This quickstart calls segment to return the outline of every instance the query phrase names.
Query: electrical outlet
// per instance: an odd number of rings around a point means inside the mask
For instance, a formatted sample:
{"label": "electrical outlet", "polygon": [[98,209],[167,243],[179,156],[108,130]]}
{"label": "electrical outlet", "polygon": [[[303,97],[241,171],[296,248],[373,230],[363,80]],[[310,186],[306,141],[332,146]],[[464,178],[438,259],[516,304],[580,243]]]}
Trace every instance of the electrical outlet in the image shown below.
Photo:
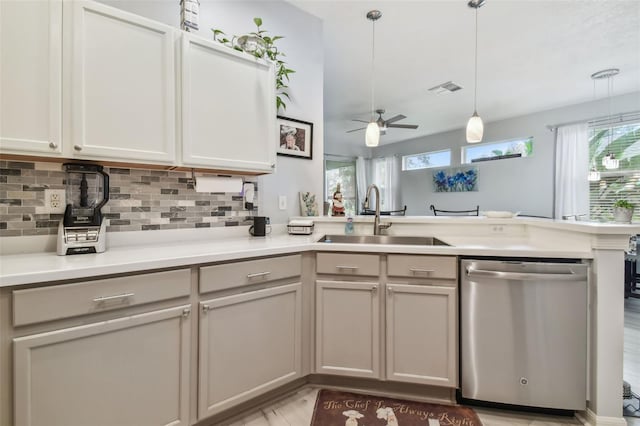
{"label": "electrical outlet", "polygon": [[66,191],[58,189],[45,189],[45,210],[49,213],[57,214],[61,214],[65,212],[66,204]]}
{"label": "electrical outlet", "polygon": [[279,202],[279,209],[282,210],[286,210],[287,208],[287,197],[284,195],[280,195],[278,200]]}
{"label": "electrical outlet", "polygon": [[504,231],[504,230],[502,226],[493,226],[492,229],[494,233],[503,233]]}

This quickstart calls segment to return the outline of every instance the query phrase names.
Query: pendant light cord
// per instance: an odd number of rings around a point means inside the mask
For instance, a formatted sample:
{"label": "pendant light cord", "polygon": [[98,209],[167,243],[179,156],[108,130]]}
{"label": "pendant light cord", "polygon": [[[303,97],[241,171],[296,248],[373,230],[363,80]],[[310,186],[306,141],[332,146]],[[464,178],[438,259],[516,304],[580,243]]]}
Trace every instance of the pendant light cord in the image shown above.
{"label": "pendant light cord", "polygon": [[479,6],[476,6],[475,11],[475,63],[474,86],[474,113],[477,112],[477,78],[478,70],[477,72],[478,66],[478,10]]}
{"label": "pendant light cord", "polygon": [[371,121],[373,121],[375,117],[374,96],[375,98],[375,24],[376,20],[374,19],[372,22],[372,53],[371,70],[372,68],[371,77]]}

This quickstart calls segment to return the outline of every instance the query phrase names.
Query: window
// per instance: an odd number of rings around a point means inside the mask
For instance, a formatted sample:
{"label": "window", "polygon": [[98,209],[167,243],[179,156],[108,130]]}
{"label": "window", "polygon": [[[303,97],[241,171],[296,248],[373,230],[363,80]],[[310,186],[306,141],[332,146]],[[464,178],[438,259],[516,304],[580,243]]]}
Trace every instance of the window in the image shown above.
{"label": "window", "polygon": [[451,163],[451,150],[445,150],[441,151],[436,151],[402,156],[402,170],[406,171],[449,166]]}
{"label": "window", "polygon": [[325,200],[331,204],[333,197],[335,191],[338,183],[340,184],[343,197],[343,201],[346,215],[355,215],[357,203],[356,168],[355,160],[351,161],[341,161],[325,160]]}
{"label": "window", "polygon": [[[389,202],[389,194],[387,182],[388,182],[389,165],[386,158],[376,158],[372,160],[372,178],[373,182],[379,188],[380,194],[380,209],[383,211],[392,209]],[[375,194],[372,192],[369,209],[375,209]]]}
{"label": "window", "polygon": [[[640,220],[640,120],[631,123],[619,124],[611,127],[599,126],[592,126],[589,130],[589,154],[590,166],[595,168],[600,172],[601,180],[589,183],[590,214],[590,220],[613,221],[612,204],[619,199],[625,199],[635,206],[633,220]],[[607,170],[602,164],[602,158],[609,153],[613,153],[619,161],[619,169],[613,170]]]}
{"label": "window", "polygon": [[488,143],[462,147],[462,163],[467,164],[476,162],[496,160],[509,158],[526,157],[531,156],[533,151],[533,137],[528,137],[500,142]]}

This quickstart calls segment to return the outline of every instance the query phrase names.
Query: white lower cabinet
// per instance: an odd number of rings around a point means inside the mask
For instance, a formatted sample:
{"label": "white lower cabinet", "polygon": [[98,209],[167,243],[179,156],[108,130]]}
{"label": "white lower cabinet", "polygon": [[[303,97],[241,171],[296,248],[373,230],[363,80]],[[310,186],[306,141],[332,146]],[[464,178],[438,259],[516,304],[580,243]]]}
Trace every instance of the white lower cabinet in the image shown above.
{"label": "white lower cabinet", "polygon": [[180,426],[189,424],[189,386],[190,308],[186,305],[23,337],[14,338],[15,424],[21,426],[114,426],[156,426],[165,425]]}
{"label": "white lower cabinet", "polygon": [[323,281],[319,279],[316,283],[316,373],[375,378],[380,378],[379,364],[380,344],[380,331],[378,282]]}
{"label": "white lower cabinet", "polygon": [[200,420],[301,377],[301,364],[302,283],[294,283],[206,300],[200,303],[199,358],[199,393],[198,416]]}
{"label": "white lower cabinet", "polygon": [[457,387],[457,351],[456,334],[457,326],[456,301],[456,288],[443,286],[387,284],[386,305],[386,377],[390,380],[450,387]]}

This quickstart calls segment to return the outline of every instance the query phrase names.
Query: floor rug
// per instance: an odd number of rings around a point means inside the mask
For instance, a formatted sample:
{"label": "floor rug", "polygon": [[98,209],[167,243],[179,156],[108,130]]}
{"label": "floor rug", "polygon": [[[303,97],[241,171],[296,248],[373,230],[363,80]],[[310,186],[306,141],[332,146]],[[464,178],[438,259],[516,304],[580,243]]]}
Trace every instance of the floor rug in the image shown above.
{"label": "floor rug", "polygon": [[460,406],[434,404],[380,397],[322,389],[318,394],[311,423],[311,426],[416,426],[482,426],[482,422],[471,408]]}

